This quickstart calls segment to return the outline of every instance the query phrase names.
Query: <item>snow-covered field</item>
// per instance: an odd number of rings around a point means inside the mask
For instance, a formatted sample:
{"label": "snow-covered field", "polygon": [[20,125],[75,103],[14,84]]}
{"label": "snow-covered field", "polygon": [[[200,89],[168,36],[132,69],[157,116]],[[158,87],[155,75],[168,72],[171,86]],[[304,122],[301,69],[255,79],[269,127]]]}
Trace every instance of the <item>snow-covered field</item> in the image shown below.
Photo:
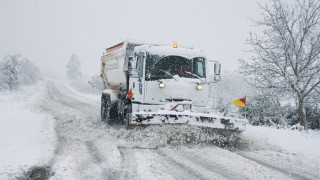
{"label": "snow-covered field", "polygon": [[52,179],[256,179],[320,179],[320,131],[303,132],[290,130],[248,126],[237,146],[233,147],[223,147],[214,141],[213,134],[198,127],[184,126],[153,126],[128,130],[120,125],[110,126],[100,121],[100,96],[80,93],[64,82],[50,80],[22,90],[17,93],[4,93],[0,95],[1,120],[0,135],[0,179],[8,179],[20,176],[22,172],[33,166],[49,166],[53,173]]}
{"label": "snow-covered field", "polygon": [[55,139],[54,121],[51,115],[43,112],[38,106],[38,102],[42,100],[44,96],[45,88],[44,83],[40,83],[35,86],[25,87],[17,92],[1,92],[0,97],[0,139],[1,137],[0,146],[0,179],[8,179],[13,178],[33,166],[38,166],[47,165],[54,153],[55,143]]}

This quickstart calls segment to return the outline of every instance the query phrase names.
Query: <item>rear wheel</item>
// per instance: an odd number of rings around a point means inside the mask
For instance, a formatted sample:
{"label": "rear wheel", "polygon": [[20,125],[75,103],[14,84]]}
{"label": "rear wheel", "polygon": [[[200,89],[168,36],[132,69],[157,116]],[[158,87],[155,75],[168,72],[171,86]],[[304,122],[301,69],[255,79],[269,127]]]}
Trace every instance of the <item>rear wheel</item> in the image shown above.
{"label": "rear wheel", "polygon": [[112,120],[111,122],[111,115],[110,117],[111,113],[110,114],[111,110],[111,101],[109,96],[107,95],[102,95],[101,104],[101,120],[108,123],[109,124],[111,124]]}
{"label": "rear wheel", "polygon": [[104,95],[102,95],[101,100],[101,121],[105,121],[105,99]]}
{"label": "rear wheel", "polygon": [[132,117],[132,105],[131,103],[127,105],[126,113],[125,114],[125,118],[124,122],[126,129],[132,129],[133,127],[131,123]]}

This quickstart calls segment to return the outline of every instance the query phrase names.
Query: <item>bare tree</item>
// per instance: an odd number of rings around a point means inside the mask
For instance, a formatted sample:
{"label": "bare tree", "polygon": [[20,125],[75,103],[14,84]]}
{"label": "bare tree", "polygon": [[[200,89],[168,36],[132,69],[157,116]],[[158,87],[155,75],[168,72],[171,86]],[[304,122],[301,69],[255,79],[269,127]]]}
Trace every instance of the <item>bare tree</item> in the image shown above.
{"label": "bare tree", "polygon": [[306,119],[304,104],[309,95],[319,93],[320,87],[320,9],[320,2],[317,0],[298,0],[293,4],[288,4],[277,0],[273,0],[272,5],[259,6],[263,11],[263,19],[254,22],[255,24],[264,28],[262,37],[252,35],[248,41],[252,48],[253,56],[249,61],[239,60],[241,64],[241,70],[246,78],[257,87],[266,88],[272,88],[283,92],[296,94],[296,98],[298,103],[299,109],[300,123],[307,130]]}

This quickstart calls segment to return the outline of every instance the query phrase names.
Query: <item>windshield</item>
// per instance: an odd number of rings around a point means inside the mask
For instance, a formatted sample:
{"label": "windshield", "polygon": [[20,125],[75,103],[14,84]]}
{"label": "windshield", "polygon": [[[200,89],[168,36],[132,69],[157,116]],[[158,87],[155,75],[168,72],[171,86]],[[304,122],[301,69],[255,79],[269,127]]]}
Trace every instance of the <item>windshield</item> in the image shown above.
{"label": "windshield", "polygon": [[146,80],[170,79],[171,79],[176,75],[187,78],[205,78],[205,59],[201,57],[193,58],[194,59],[189,59],[179,56],[166,56],[152,55],[148,55],[146,63]]}

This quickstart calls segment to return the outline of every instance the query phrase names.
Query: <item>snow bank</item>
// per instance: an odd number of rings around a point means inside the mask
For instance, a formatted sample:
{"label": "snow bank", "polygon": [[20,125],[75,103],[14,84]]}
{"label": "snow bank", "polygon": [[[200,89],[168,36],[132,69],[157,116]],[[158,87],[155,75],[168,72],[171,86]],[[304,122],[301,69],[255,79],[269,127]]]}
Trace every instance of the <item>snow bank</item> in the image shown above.
{"label": "snow bank", "polygon": [[319,148],[320,150],[320,131],[315,131],[309,130],[308,132],[295,130],[285,129],[278,129],[269,127],[265,127],[257,126],[247,125],[247,130],[243,133],[243,137],[248,140],[252,144],[251,148],[263,149],[272,147],[280,150],[303,154],[316,155],[320,157]]}
{"label": "snow bank", "polygon": [[39,83],[34,86],[24,87],[20,90],[16,92],[2,92],[0,95],[0,139],[1,137],[0,146],[0,179],[9,179],[14,178],[17,174],[19,172],[25,171],[32,166],[39,166],[48,164],[49,161],[53,155],[55,143],[54,123],[52,117],[37,110],[34,104],[37,101],[42,97],[45,87],[43,83]]}
{"label": "snow bank", "polygon": [[248,145],[248,149],[238,153],[245,157],[253,160],[261,164],[265,164],[274,169],[290,174],[299,179],[303,178],[308,179],[320,179],[320,155],[319,151],[320,147],[320,132],[309,130],[308,132],[288,129],[278,129],[267,127],[251,126],[249,125],[243,135],[243,139]]}

